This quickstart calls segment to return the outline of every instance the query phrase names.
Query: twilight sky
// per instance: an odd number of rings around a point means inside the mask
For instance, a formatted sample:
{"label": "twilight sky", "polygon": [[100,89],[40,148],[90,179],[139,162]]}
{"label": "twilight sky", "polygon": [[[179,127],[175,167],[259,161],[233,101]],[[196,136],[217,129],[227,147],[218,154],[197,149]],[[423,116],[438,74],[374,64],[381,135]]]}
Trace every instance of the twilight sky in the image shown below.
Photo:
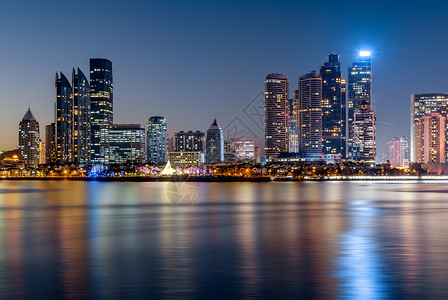
{"label": "twilight sky", "polygon": [[356,57],[358,49],[370,49],[373,53],[373,97],[377,112],[378,158],[385,152],[385,141],[394,136],[409,136],[410,95],[414,93],[437,92],[448,92],[447,69],[448,3],[436,1],[271,1],[258,0],[236,1],[137,1],[133,0],[121,1],[41,1],[7,0],[2,2],[0,13],[0,104],[0,149],[13,149],[18,145],[18,125],[30,101],[32,111],[40,123],[42,139],[45,125],[53,121],[55,95],[54,78],[56,71],[62,71],[70,79],[72,67],[79,67],[88,75],[90,57],[106,57],[113,62],[114,88],[114,123],[145,123],[152,114],[166,116],[170,133],[180,130],[207,130],[215,115],[220,125],[230,133],[238,131],[237,135],[256,136],[258,145],[262,145],[262,131],[256,111],[264,88],[263,82],[267,73],[274,72],[289,76],[291,90],[297,87],[297,77],[320,67],[327,58],[328,52],[339,53],[343,71],[343,77],[347,79],[347,68]]}

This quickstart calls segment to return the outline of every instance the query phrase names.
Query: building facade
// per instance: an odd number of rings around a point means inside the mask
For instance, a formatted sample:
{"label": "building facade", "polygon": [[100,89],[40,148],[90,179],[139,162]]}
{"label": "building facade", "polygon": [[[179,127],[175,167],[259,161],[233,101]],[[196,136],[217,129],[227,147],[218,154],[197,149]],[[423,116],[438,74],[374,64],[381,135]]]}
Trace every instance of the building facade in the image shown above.
{"label": "building facade", "polygon": [[254,139],[242,138],[240,139],[236,139],[234,143],[235,147],[235,160],[236,162],[241,161],[245,161],[249,160],[251,161],[255,160],[255,150]]}
{"label": "building facade", "polygon": [[90,128],[91,124],[90,119],[90,88],[88,80],[81,70],[78,68],[76,73],[74,68],[72,74],[72,86],[73,90],[72,99],[72,112],[71,110],[72,118],[71,141],[71,162],[82,165],[90,165],[91,145],[91,132]]}
{"label": "building facade", "polygon": [[146,126],[146,154],[147,162],[153,164],[165,163],[167,154],[167,126],[166,121],[164,117],[154,116],[150,117]]}
{"label": "building facade", "polygon": [[102,155],[100,163],[107,164],[128,164],[126,163],[138,164],[143,163],[145,156],[145,129],[141,128],[140,124],[113,124],[115,125],[102,126],[101,131],[101,150]]}
{"label": "building facade", "polygon": [[298,114],[297,118],[299,126],[299,150],[300,156],[307,158],[317,157],[322,154],[322,77],[314,71],[299,77],[299,93]]}
{"label": "building facade", "polygon": [[51,123],[51,124],[45,126],[45,140],[46,144],[45,157],[45,162],[46,164],[55,163],[57,162],[57,157],[56,136],[56,127],[55,123]]}
{"label": "building facade", "polygon": [[61,72],[59,76],[56,72],[55,88],[56,87],[55,127],[56,149],[56,161],[63,163],[71,162],[72,156],[72,116],[72,88],[70,83],[66,76]]}
{"label": "building facade", "polygon": [[299,132],[297,116],[298,107],[299,99],[299,90],[294,88],[293,93],[293,98],[289,100],[289,117],[288,115],[289,121],[289,152],[294,153],[299,153]]}
{"label": "building facade", "polygon": [[350,158],[374,163],[376,159],[376,116],[375,111],[366,100],[358,104],[357,110],[354,115],[354,143],[358,148],[356,156]]}
{"label": "building facade", "polygon": [[205,155],[205,159],[206,163],[216,163],[224,161],[224,141],[223,132],[221,128],[215,118],[207,131],[205,137],[206,148]]}
{"label": "building facade", "polygon": [[427,164],[430,163],[442,163],[446,162],[446,131],[447,133],[446,124],[446,117],[438,113],[431,113],[420,118],[415,125],[415,137],[416,135],[415,144],[415,162]]}
{"label": "building facade", "polygon": [[404,167],[409,165],[410,160],[409,141],[407,137],[394,137],[387,142],[388,150],[388,159],[390,163],[393,167]]}
{"label": "building facade", "polygon": [[205,133],[200,131],[189,131],[187,132],[181,131],[174,134],[175,144],[175,152],[183,152],[181,151],[194,152],[198,151],[203,153],[205,149]]}
{"label": "building facade", "polygon": [[289,88],[288,77],[280,74],[271,73],[266,76],[265,83],[265,155],[267,162],[272,158],[279,156],[281,152],[289,152],[289,136],[288,131],[289,123],[288,119],[289,111]]}
{"label": "building facade", "polygon": [[38,166],[40,159],[39,151],[40,145],[39,124],[29,108],[19,124],[19,160],[24,162],[27,166]]}
{"label": "building facade", "polygon": [[99,163],[101,160],[101,128],[106,127],[113,124],[113,86],[112,63],[109,59],[93,58],[90,61],[90,88],[91,120],[91,163]]}
{"label": "building facade", "polygon": [[345,79],[342,79],[339,59],[339,55],[337,54],[330,53],[328,59],[320,69],[320,74],[322,78],[322,150],[323,154],[330,154],[341,155],[342,159],[346,157],[346,83]]}
{"label": "building facade", "polygon": [[183,169],[187,169],[191,167],[201,167],[204,163],[204,154],[203,152],[195,151],[183,151],[179,152],[175,151],[176,152],[169,152],[168,154],[169,160],[171,164],[173,167],[177,167]]}

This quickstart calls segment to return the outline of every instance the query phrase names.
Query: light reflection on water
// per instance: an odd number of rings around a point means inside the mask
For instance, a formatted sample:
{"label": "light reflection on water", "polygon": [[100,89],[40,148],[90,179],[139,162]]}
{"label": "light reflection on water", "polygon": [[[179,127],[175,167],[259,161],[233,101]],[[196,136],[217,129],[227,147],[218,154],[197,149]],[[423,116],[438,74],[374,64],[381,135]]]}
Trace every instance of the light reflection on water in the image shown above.
{"label": "light reflection on water", "polygon": [[[122,183],[34,181],[30,182],[2,181],[0,185],[0,295],[1,299],[20,298],[57,299],[64,298],[121,299],[125,298],[186,299],[298,298],[307,299],[438,299],[448,296],[448,186],[443,182],[386,183],[381,182],[173,183]],[[198,197],[187,205],[173,205],[173,193]]]}

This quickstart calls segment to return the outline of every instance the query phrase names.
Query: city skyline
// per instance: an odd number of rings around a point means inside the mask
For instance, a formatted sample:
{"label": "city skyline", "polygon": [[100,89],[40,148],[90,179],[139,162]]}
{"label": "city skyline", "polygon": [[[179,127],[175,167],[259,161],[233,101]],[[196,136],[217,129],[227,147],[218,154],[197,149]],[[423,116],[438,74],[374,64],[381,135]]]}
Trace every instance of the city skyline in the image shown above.
{"label": "city skyline", "polygon": [[[70,34],[58,38],[56,48],[53,30],[71,32],[78,30],[71,25],[54,29],[53,25],[62,18],[57,13],[69,8],[82,17],[83,28],[87,29],[100,5],[91,3],[91,12],[82,12],[71,4],[54,7],[49,4],[29,4],[30,8],[25,17],[31,22],[38,17],[44,21],[35,22],[33,28],[18,23],[21,4],[7,4],[5,10],[7,17],[2,20],[4,27],[12,29],[5,36],[12,41],[1,52],[3,69],[1,77],[2,87],[1,104],[8,106],[8,113],[3,113],[0,125],[5,129],[0,132],[0,150],[16,149],[18,144],[17,135],[12,132],[30,101],[32,111],[42,125],[52,123],[53,114],[50,110],[54,93],[50,78],[59,70],[67,72],[75,66],[84,71],[89,70],[88,57],[106,57],[114,62],[114,111],[115,123],[146,123],[148,116],[161,115],[166,117],[170,134],[185,129],[204,130],[208,127],[211,116],[215,115],[223,128],[251,102],[263,88],[260,78],[271,72],[282,73],[292,79],[319,67],[329,52],[340,54],[342,77],[347,78],[346,69],[355,60],[359,49],[372,49],[374,63],[374,105],[377,110],[378,129],[377,133],[378,157],[385,152],[387,140],[394,136],[409,136],[409,95],[418,93],[445,92],[448,87],[442,75],[426,78],[418,75],[439,68],[439,61],[443,63],[444,53],[435,43],[437,36],[443,36],[445,31],[438,18],[444,9],[421,8],[412,2],[403,7],[394,3],[388,6],[389,12],[383,15],[381,3],[358,3],[356,9],[345,3],[331,12],[322,9],[328,2],[317,4],[296,4],[289,2],[274,5],[270,10],[274,21],[298,14],[285,31],[274,34],[264,21],[270,5],[262,1],[258,3],[189,5],[180,2],[175,4],[186,9],[191,5],[199,9],[188,14],[176,12],[172,19],[166,19],[167,29],[156,30],[153,25],[161,20],[157,15],[170,10],[169,4],[152,4],[134,3],[126,9],[127,14],[114,24],[109,21],[112,33],[106,32],[101,42],[93,37],[86,37],[75,47],[67,42]],[[338,16],[336,23],[330,28],[318,23],[316,30],[324,39],[307,48],[299,45],[311,38],[307,33],[298,38],[293,34],[300,25],[319,15],[323,17]],[[208,14],[207,18],[214,18],[213,27],[220,29],[217,37],[210,36],[211,29],[203,28],[196,33],[191,43],[182,37],[186,30],[197,30],[204,21],[195,17]],[[288,37],[292,45],[279,50],[280,55],[272,56],[273,45],[261,50],[257,45],[264,45],[263,40],[276,41]],[[369,10],[355,28],[350,28],[351,12],[368,6]],[[421,12],[433,16],[427,25],[418,20],[409,21],[406,16]],[[200,80],[204,91],[198,96],[193,90],[199,79],[195,74],[209,74]],[[117,18],[117,13],[110,13],[118,3],[112,1],[101,15]],[[182,117],[184,110],[202,107],[195,118]],[[18,87],[25,76],[29,82],[28,89],[18,94]],[[233,42],[236,47],[224,55],[220,47]],[[235,22],[224,28],[228,16],[236,10]],[[131,15],[141,17],[142,21],[126,24]],[[126,35],[134,29],[149,41],[144,40],[133,35]],[[33,43],[32,53],[21,45],[26,42]],[[423,34],[426,28],[431,28],[431,34]],[[256,143],[259,147],[263,143],[257,137]],[[243,23],[240,33],[235,29]],[[186,22],[185,29],[181,29],[182,22]],[[412,43],[408,35],[414,33]],[[142,107],[131,111],[130,107]],[[249,36],[248,42],[242,37]],[[169,40],[164,37],[168,32]]]}

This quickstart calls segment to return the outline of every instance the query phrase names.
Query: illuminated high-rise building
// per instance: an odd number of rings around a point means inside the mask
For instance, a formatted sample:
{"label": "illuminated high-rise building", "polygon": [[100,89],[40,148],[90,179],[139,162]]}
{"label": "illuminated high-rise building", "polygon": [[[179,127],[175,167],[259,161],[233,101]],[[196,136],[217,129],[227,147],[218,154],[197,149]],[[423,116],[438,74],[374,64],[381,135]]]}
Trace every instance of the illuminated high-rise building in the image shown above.
{"label": "illuminated high-rise building", "polygon": [[394,137],[388,141],[387,146],[388,144],[388,159],[390,163],[393,167],[401,167],[408,166],[410,161],[409,142],[407,137]]}
{"label": "illuminated high-rise building", "polygon": [[56,128],[55,123],[51,123],[51,124],[45,126],[45,142],[46,146],[45,153],[45,163],[48,164],[52,163],[56,163],[57,159],[56,134],[55,136]]}
{"label": "illuminated high-rise building", "polygon": [[267,161],[268,161],[279,156],[281,152],[289,152],[289,138],[288,131],[289,123],[288,119],[289,111],[289,88],[288,77],[280,74],[271,73],[267,75],[265,82],[265,156]]}
{"label": "illuminated high-rise building", "polygon": [[235,160],[236,162],[240,161],[251,160],[255,160],[255,154],[254,149],[255,151],[254,139],[244,138],[239,138],[241,139],[236,139],[234,143],[235,147]]}
{"label": "illuminated high-rise building", "polygon": [[39,131],[39,124],[32,113],[29,107],[27,111],[22,119],[19,124],[19,159],[27,165],[34,166],[38,166],[40,158],[39,153],[40,138]]}
{"label": "illuminated high-rise building", "polygon": [[371,51],[360,51],[359,55],[359,59],[357,62],[353,62],[352,66],[348,68],[348,132],[348,143],[354,143],[354,115],[362,101],[366,101],[372,107],[372,66]]}
{"label": "illuminated high-rise building", "polygon": [[[416,131],[416,127],[419,123],[422,118],[432,113],[436,113],[443,117],[447,118],[448,104],[448,93],[432,93],[428,94],[415,94],[411,96],[411,134],[410,141],[411,158],[411,162],[422,162],[422,157],[421,153],[417,159],[417,152],[421,151],[420,145],[424,145],[423,141],[420,141],[421,135]],[[447,139],[445,136],[445,142]]]}
{"label": "illuminated high-rise building", "polygon": [[299,93],[298,114],[297,118],[299,126],[299,151],[301,157],[308,158],[316,158],[322,154],[322,85],[322,77],[314,71],[299,77]]}
{"label": "illuminated high-rise building", "polygon": [[101,128],[104,126],[108,126],[113,124],[113,86],[112,63],[109,59],[93,58],[90,61],[90,87],[91,119],[91,163],[99,163],[103,154],[101,152]]}
{"label": "illuminated high-rise building", "polygon": [[187,132],[181,131],[174,134],[175,144],[175,148],[174,152],[181,152],[185,151],[190,152],[204,152],[205,146],[204,147],[205,141],[205,133],[200,131],[189,131]]}
{"label": "illuminated high-rise building", "polygon": [[438,113],[431,113],[419,118],[415,125],[414,129],[416,138],[414,141],[415,145],[415,162],[420,163],[442,163],[446,162],[446,136],[447,132],[446,125],[446,117]]}
{"label": "illuminated high-rise building", "polygon": [[154,116],[150,117],[146,126],[146,152],[147,162],[153,164],[165,163],[167,154],[167,126],[166,121],[164,117]]}
{"label": "illuminated high-rise building", "polygon": [[322,78],[322,150],[323,154],[330,154],[341,155],[342,159],[346,157],[346,84],[345,79],[342,79],[339,58],[338,54],[329,53],[328,61],[323,64],[325,65],[320,67],[320,74]]}
{"label": "illuminated high-rise building", "polygon": [[298,122],[296,118],[298,114],[297,115],[298,108],[299,90],[294,88],[293,93],[293,98],[289,100],[289,152],[292,153],[299,153],[299,133]]}
{"label": "illuminated high-rise building", "polygon": [[375,162],[376,158],[376,116],[375,111],[367,101],[363,101],[357,105],[357,110],[354,115],[354,143],[357,147],[357,153],[356,157],[351,157],[351,158],[368,162]]}
{"label": "illuminated high-rise building", "polygon": [[106,164],[123,164],[128,163],[139,164],[144,161],[145,153],[145,136],[144,138],[145,129],[141,128],[140,124],[114,124],[107,126],[102,126],[101,131],[102,138],[101,139],[101,152],[103,154],[100,162]]}
{"label": "illuminated high-rise building", "polygon": [[61,163],[71,162],[72,154],[72,116],[72,88],[66,76],[61,72],[59,76],[56,72],[55,88],[56,87],[55,128],[56,154],[56,160]]}
{"label": "illuminated high-rise building", "polygon": [[73,88],[71,113],[72,115],[71,144],[71,162],[82,165],[88,165],[90,162],[91,149],[90,144],[91,136],[90,125],[91,127],[90,118],[90,88],[89,83],[82,71],[78,68],[76,73],[74,68],[72,74],[72,88]]}
{"label": "illuminated high-rise building", "polygon": [[205,141],[206,148],[205,155],[205,159],[206,163],[216,163],[224,161],[224,141],[223,132],[221,128],[215,118],[207,131],[206,130]]}

